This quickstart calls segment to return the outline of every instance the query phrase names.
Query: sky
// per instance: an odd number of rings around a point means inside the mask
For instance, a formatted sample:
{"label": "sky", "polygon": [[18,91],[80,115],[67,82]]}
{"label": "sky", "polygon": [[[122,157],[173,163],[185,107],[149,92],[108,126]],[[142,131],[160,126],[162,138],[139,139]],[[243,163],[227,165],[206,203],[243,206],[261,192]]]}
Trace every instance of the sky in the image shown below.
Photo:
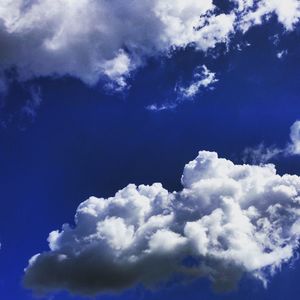
{"label": "sky", "polygon": [[7,300],[45,299],[50,300],[95,299],[114,300],[189,299],[218,300],[251,299],[297,299],[299,294],[300,182],[300,1],[296,0],[217,0],[96,1],[92,0],[1,0],[0,5],[0,188],[0,298]]}

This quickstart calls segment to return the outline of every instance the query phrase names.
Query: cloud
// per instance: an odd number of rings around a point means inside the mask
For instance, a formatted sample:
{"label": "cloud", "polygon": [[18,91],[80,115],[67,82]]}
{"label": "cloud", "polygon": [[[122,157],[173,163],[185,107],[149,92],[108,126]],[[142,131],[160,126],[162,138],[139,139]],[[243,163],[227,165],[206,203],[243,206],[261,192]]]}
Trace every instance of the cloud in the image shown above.
{"label": "cloud", "polygon": [[[47,293],[63,289],[73,293],[85,295],[94,295],[102,292],[121,291],[139,284],[154,286],[159,282],[170,279],[174,274],[181,274],[181,278],[193,278],[206,277],[210,279],[217,290],[227,290],[235,287],[243,274],[247,274],[266,283],[270,275],[274,274],[283,264],[293,258],[297,248],[300,234],[300,177],[293,175],[278,175],[274,165],[270,164],[258,166],[252,165],[236,165],[231,161],[221,158],[214,152],[200,151],[197,157],[185,166],[181,180],[184,189],[177,192],[169,192],[159,183],[137,186],[132,183],[108,199],[92,197],[79,205],[75,217],[75,225],[64,224],[61,230],[52,231],[48,238],[50,251],[32,256],[25,272],[24,282],[25,286],[39,293]],[[188,259],[193,260],[192,266],[184,262]]]}
{"label": "cloud", "polygon": [[[103,65],[103,73],[111,79],[112,81],[113,82],[109,85],[114,84],[115,88],[118,89],[122,89],[126,87],[126,79],[129,75],[131,67],[132,68],[130,59],[126,53],[122,50],[120,50],[116,57],[110,60],[106,61]],[[113,88],[113,86],[110,87]]]}
{"label": "cloud", "polygon": [[[5,0],[0,9],[0,33],[4,47],[0,53],[0,61],[3,69],[12,66],[17,67],[21,81],[37,76],[74,76],[91,85],[97,83],[100,77],[111,80],[121,87],[125,86],[125,80],[130,71],[143,64],[145,57],[167,52],[173,47],[184,47],[193,42],[197,48],[205,50],[219,42],[226,41],[229,28],[224,22],[229,16],[222,15],[214,16],[208,16],[215,8],[211,0],[197,1],[146,0],[125,2],[120,0],[106,1],[80,0],[76,1],[62,0],[53,2],[49,0],[33,1],[19,0],[15,1]],[[195,31],[196,27],[202,26],[207,22],[205,28]]]}
{"label": "cloud", "polygon": [[299,22],[300,14],[300,4],[298,0],[288,0],[284,1],[276,0],[263,0],[259,1],[249,0],[233,0],[233,2],[237,2],[239,10],[243,16],[242,18],[241,27],[244,31],[248,30],[251,26],[256,25],[262,24],[264,20],[268,19],[274,14],[276,15],[278,20],[288,31],[293,30],[295,25]]}
{"label": "cloud", "polygon": [[283,51],[279,51],[276,55],[278,59],[283,59],[288,53],[288,51],[286,50],[281,50]]}
{"label": "cloud", "polygon": [[290,129],[290,142],[287,146],[285,151],[293,155],[299,155],[300,153],[300,121],[295,121],[297,122],[294,122]]}
{"label": "cloud", "polygon": [[173,101],[168,101],[161,104],[154,103],[150,105],[146,106],[146,109],[150,111],[155,112],[170,111],[176,109],[178,105],[182,104],[185,100],[193,100],[201,91],[214,89],[214,84],[219,80],[216,78],[216,74],[209,70],[204,64],[200,66],[196,67],[191,82],[185,86],[181,83],[177,83],[174,89],[176,94]]}
{"label": "cloud", "polygon": [[22,107],[21,112],[23,116],[29,117],[29,119],[33,119],[36,117],[37,111],[39,108],[42,101],[42,99],[40,87],[39,87],[34,86],[29,89],[29,94],[30,98],[26,100],[25,105]]}
{"label": "cloud", "polygon": [[0,54],[0,91],[5,79],[5,72],[14,67],[17,71],[19,81],[25,81],[36,77],[53,76],[57,77],[68,76],[78,78],[89,85],[94,85],[100,80],[108,82],[108,86],[118,90],[126,87],[126,81],[135,69],[144,65],[150,56],[169,55],[175,50],[191,45],[198,51],[206,51],[214,47],[219,43],[228,43],[232,35],[238,31],[245,31],[253,25],[260,24],[273,13],[286,30],[292,30],[299,19],[299,2],[295,0],[264,0],[259,2],[250,0],[232,0],[233,7],[230,12],[224,13],[210,0],[197,1],[193,0],[157,0],[127,1],[117,0],[109,1],[79,0],[75,1],[65,0],[52,1],[48,0],[2,0],[0,10],[0,35],[2,43]]}
{"label": "cloud", "polygon": [[174,102],[169,102],[171,103],[164,103],[160,105],[155,103],[147,106],[146,107],[147,110],[157,112],[173,110],[178,106],[178,103]]}
{"label": "cloud", "polygon": [[247,147],[244,151],[243,155],[243,159],[245,162],[249,161],[256,164],[269,162],[271,160],[280,156],[292,156],[300,154],[300,121],[295,121],[290,128],[289,142],[283,147],[279,147],[275,145],[267,146],[263,143],[259,144],[258,146],[252,147]]}
{"label": "cloud", "polygon": [[260,144],[254,147],[247,147],[243,152],[243,161],[246,162],[250,162],[254,164],[261,164],[266,163],[279,156],[283,154],[285,149],[283,148],[279,148],[275,145],[271,146],[267,146],[263,143],[260,143]]}
{"label": "cloud", "polygon": [[12,126],[17,126],[17,128],[21,130],[25,130],[29,124],[36,120],[35,119],[43,99],[42,98],[42,92],[40,86],[32,83],[28,84],[14,86],[14,89],[10,89],[7,94],[12,93],[11,95],[5,95],[5,91],[1,98],[1,91],[0,94],[0,99],[1,103],[0,112],[0,128],[6,128]]}
{"label": "cloud", "polygon": [[212,72],[204,65],[197,68],[193,77],[192,81],[187,87],[179,86],[175,89],[179,92],[180,98],[193,98],[199,93],[201,89],[213,88],[212,86],[216,81],[217,83],[218,79],[216,79],[215,73]]}

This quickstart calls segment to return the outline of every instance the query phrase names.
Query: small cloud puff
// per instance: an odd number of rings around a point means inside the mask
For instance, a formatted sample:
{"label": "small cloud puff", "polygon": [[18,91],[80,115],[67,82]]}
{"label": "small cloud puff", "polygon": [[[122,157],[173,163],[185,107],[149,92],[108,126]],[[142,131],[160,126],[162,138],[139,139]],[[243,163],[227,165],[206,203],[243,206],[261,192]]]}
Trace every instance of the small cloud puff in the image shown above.
{"label": "small cloud puff", "polygon": [[[132,183],[108,199],[92,197],[79,205],[75,217],[75,226],[64,224],[61,230],[52,231],[48,238],[50,251],[35,255],[31,260],[25,272],[24,283],[26,287],[41,293],[53,292],[61,289],[84,295],[94,295],[102,292],[121,291],[139,284],[146,286],[152,286],[159,282],[170,279],[174,274],[182,274],[181,278],[191,278],[206,277],[210,279],[217,290],[226,290],[234,288],[243,274],[248,274],[266,283],[268,276],[276,271],[284,263],[291,259],[297,250],[300,233],[300,177],[293,175],[278,175],[274,165],[270,164],[261,166],[247,165],[236,165],[231,161],[221,158],[214,152],[200,151],[196,159],[185,166],[181,180],[184,188],[178,192],[169,192],[159,183],[137,186]],[[185,263],[186,258],[196,262],[191,265]]]}
{"label": "small cloud puff", "polygon": [[193,98],[199,93],[201,89],[213,88],[213,84],[217,82],[219,80],[217,79],[216,78],[215,73],[212,72],[204,65],[197,68],[194,74],[192,82],[186,87],[180,86],[179,85],[176,89],[181,97],[179,98]]}
{"label": "small cloud puff", "polygon": [[281,59],[285,57],[288,53],[288,51],[286,50],[281,50],[283,51],[279,51],[276,55],[278,59]]}

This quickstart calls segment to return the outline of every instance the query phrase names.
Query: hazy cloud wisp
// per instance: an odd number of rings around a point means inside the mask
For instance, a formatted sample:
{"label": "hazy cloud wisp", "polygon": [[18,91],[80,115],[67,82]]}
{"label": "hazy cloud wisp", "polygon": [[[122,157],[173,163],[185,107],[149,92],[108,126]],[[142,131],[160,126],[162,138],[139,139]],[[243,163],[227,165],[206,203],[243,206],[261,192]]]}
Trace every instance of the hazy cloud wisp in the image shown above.
{"label": "hazy cloud wisp", "polygon": [[247,162],[248,161],[255,164],[264,163],[268,162],[271,160],[280,156],[288,157],[289,156],[300,155],[300,121],[295,121],[290,128],[289,142],[283,147],[279,147],[275,145],[267,146],[263,143],[259,144],[258,146],[252,147],[247,147],[244,151],[243,156],[243,160]]}

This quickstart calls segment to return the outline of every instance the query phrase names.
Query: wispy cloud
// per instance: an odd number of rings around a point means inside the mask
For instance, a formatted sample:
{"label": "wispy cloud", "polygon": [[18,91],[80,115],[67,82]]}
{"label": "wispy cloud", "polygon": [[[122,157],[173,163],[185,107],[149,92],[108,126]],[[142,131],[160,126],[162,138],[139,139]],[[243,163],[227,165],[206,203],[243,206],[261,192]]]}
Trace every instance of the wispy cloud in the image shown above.
{"label": "wispy cloud", "polygon": [[161,104],[154,103],[146,107],[146,109],[155,112],[173,110],[179,105],[187,101],[194,100],[199,93],[208,90],[214,90],[214,85],[218,80],[215,73],[209,70],[206,65],[202,65],[195,68],[192,80],[188,84],[184,85],[180,83],[177,83],[174,89],[175,93],[174,99],[170,101],[165,102]]}
{"label": "wispy cloud", "polygon": [[170,102],[172,103],[155,104],[153,104],[146,106],[146,108],[147,110],[157,112],[169,110],[174,110],[177,106],[178,104],[174,102],[175,103]]}
{"label": "wispy cloud", "polygon": [[218,80],[215,73],[211,72],[205,65],[203,65],[197,68],[196,68],[192,81],[189,85],[184,87],[184,86],[179,85],[175,88],[178,93],[180,98],[192,99],[203,89],[213,89],[213,84],[217,82]]}
{"label": "wispy cloud", "polygon": [[300,155],[300,121],[295,121],[290,128],[290,134],[289,138],[290,138],[289,142],[283,147],[279,147],[275,145],[267,146],[263,143],[260,144],[254,147],[248,147],[244,150],[243,157],[244,161],[249,161],[253,163],[265,163],[279,156],[287,156]]}
{"label": "wispy cloud", "polygon": [[34,119],[36,116],[37,111],[42,101],[41,90],[39,86],[31,86],[29,90],[29,97],[26,101],[25,105],[22,107],[21,112],[23,114],[32,119]]}
{"label": "wispy cloud", "polygon": [[[35,121],[36,116],[42,102],[42,91],[40,86],[32,83],[22,85],[18,86],[17,92],[15,94],[12,88],[7,84],[2,96],[0,95],[1,102],[0,111],[0,127],[5,128],[16,125],[20,130],[26,129],[29,124]],[[10,100],[14,101],[12,106]]]}

